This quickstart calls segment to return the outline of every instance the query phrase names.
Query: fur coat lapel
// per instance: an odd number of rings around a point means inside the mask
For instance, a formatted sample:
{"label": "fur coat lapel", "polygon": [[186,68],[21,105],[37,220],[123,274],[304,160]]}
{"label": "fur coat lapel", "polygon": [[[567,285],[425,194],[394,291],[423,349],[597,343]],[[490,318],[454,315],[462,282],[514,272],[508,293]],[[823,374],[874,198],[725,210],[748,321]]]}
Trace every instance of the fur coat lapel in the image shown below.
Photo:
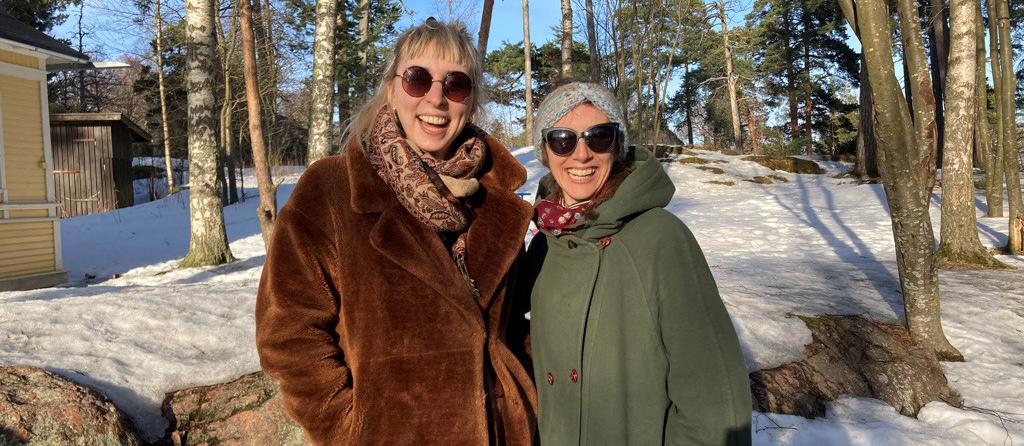
{"label": "fur coat lapel", "polygon": [[472,200],[475,217],[469,228],[467,243],[467,267],[481,296],[481,302],[475,302],[442,242],[432,230],[412,217],[402,206],[388,187],[375,172],[360,148],[352,147],[347,151],[352,210],[362,214],[381,214],[369,234],[371,245],[389,259],[444,297],[454,306],[462,309],[467,318],[484,327],[484,320],[480,310],[489,308],[506,273],[520,251],[532,212],[531,205],[514,193],[526,180],[526,171],[503,146],[491,137],[487,136],[488,155],[480,179],[481,188]]}

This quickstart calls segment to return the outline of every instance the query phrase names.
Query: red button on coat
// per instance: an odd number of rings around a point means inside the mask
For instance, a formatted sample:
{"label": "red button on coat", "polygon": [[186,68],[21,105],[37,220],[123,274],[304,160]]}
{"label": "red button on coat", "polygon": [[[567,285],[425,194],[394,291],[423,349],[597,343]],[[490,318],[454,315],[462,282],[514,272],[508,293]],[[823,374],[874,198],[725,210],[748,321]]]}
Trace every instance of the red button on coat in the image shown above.
{"label": "red button on coat", "polygon": [[570,375],[571,381],[574,383],[578,382],[578,378],[579,378],[578,372],[576,369],[572,369]]}
{"label": "red button on coat", "polygon": [[551,374],[553,373],[548,372],[546,375],[546,379],[549,385],[553,385],[554,383],[554,376]]}

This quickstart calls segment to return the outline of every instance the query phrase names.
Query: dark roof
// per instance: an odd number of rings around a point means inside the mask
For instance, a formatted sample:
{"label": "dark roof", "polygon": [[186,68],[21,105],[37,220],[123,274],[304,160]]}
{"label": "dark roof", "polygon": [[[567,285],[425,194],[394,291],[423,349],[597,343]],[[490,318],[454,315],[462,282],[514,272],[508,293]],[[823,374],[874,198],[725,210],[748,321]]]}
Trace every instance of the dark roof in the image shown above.
{"label": "dark roof", "polygon": [[19,21],[5,12],[0,11],[0,39],[4,39],[59,54],[73,59],[88,60],[88,56],[75,50],[66,44],[57,40],[50,36],[26,24]]}
{"label": "dark roof", "polygon": [[52,127],[55,124],[78,124],[87,125],[91,124],[112,125],[114,122],[119,123],[129,130],[133,137],[133,142],[149,142],[152,138],[148,133],[121,113],[55,113],[50,115],[50,122]]}

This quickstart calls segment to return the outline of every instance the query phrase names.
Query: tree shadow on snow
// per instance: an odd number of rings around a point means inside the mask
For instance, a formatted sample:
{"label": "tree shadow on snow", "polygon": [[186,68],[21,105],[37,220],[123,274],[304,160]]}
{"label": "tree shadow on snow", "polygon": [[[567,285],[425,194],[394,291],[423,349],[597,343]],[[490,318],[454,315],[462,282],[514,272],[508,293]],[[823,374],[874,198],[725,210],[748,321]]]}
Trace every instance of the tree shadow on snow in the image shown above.
{"label": "tree shadow on snow", "polygon": [[[842,261],[859,269],[866,278],[865,282],[871,286],[891,309],[898,320],[903,320],[904,316],[899,282],[882,261],[877,258],[870,248],[844,220],[836,208],[833,192],[827,187],[810,183],[802,176],[797,176],[797,183],[800,193],[800,206],[795,206],[776,194],[771,194],[777,204],[806,225],[816,230]],[[826,201],[825,209],[816,208],[811,201],[810,188],[815,186],[819,189]],[[819,262],[810,262],[818,267],[823,278],[836,274],[836,271],[829,269]],[[846,297],[845,305],[857,305],[857,300],[851,295],[835,297]],[[871,313],[869,308],[858,306],[862,315]],[[830,225],[838,228],[841,234],[837,234],[830,229]],[[871,187],[877,194],[881,187]],[[883,196],[881,201],[885,203]]]}

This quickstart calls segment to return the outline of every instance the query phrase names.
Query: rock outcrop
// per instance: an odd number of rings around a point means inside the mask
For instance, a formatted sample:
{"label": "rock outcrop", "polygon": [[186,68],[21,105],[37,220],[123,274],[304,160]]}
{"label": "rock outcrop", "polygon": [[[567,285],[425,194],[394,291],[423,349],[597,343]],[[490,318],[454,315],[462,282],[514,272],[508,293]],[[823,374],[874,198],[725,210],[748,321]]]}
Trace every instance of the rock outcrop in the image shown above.
{"label": "rock outcrop", "polygon": [[0,367],[0,445],[12,444],[122,446],[135,446],[141,443],[130,420],[105,396],[53,373],[36,367],[24,366]]}
{"label": "rock outcrop", "polygon": [[743,160],[755,162],[771,169],[800,174],[823,174],[827,172],[816,163],[817,162],[794,157],[779,157],[755,155],[752,155],[741,158]]}
{"label": "rock outcrop", "polygon": [[289,446],[310,444],[305,440],[302,430],[285,414],[280,398],[277,384],[261,372],[256,372],[227,383],[184,389],[167,394],[162,407],[163,415],[170,423],[163,442],[174,446],[219,445],[272,445]]}

